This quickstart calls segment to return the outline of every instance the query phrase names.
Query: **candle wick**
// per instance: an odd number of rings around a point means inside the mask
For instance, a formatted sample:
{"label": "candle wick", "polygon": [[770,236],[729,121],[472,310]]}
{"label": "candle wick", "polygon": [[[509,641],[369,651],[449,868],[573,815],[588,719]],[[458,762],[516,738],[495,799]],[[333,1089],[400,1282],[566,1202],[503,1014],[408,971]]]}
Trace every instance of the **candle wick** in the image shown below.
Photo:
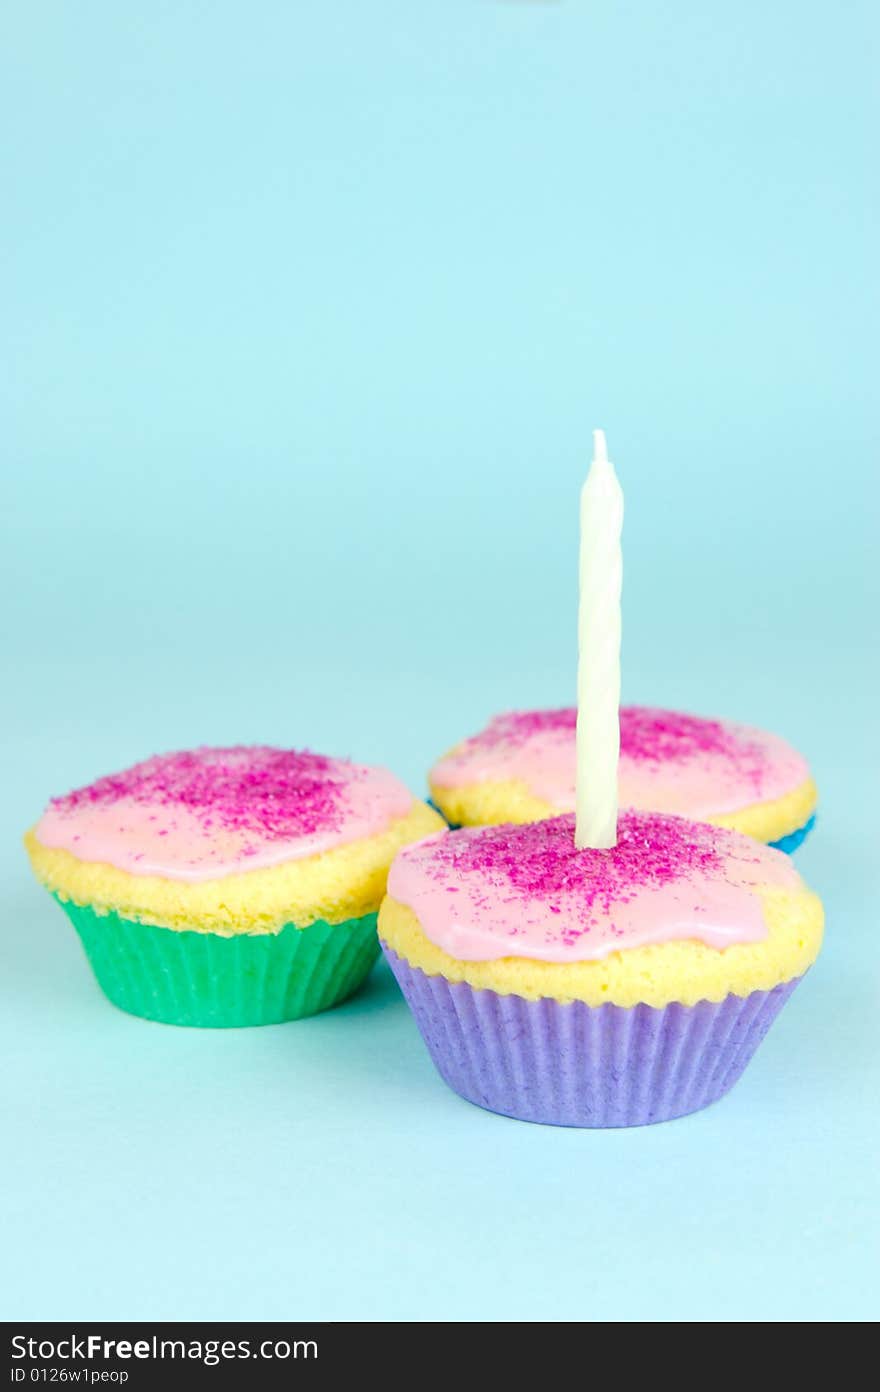
{"label": "candle wick", "polygon": [[606,439],[604,430],[600,429],[593,430],[594,454],[594,462],[603,463],[607,463],[608,459]]}

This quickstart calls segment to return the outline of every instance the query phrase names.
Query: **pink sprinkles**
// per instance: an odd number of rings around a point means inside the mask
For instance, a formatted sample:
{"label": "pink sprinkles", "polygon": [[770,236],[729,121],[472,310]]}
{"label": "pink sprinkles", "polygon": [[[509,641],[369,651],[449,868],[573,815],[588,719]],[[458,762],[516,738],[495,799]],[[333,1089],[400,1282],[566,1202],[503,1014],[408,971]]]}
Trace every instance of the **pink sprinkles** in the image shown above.
{"label": "pink sprinkles", "polygon": [[[692,763],[712,757],[723,759],[758,790],[769,763],[767,753],[745,730],[721,721],[651,707],[623,706],[620,710],[621,757],[640,763],[663,764]],[[577,714],[575,707],[551,710],[512,712],[495,717],[484,731],[465,743],[482,748],[518,747],[528,744],[534,737],[547,732],[574,733]]]}
{"label": "pink sprinkles", "polygon": [[441,882],[451,875],[456,878],[478,877],[497,888],[511,890],[511,900],[542,900],[554,911],[553,897],[575,894],[583,916],[580,931],[632,898],[634,889],[657,889],[692,877],[724,879],[725,856],[729,849],[730,833],[720,828],[665,814],[631,811],[622,813],[618,822],[618,844],[610,850],[576,850],[574,843],[575,818],[573,813],[527,825],[503,825],[455,832],[430,842],[430,856],[417,846],[403,855],[419,858],[427,877]]}
{"label": "pink sprinkles", "polygon": [[111,806],[121,801],[171,810],[184,809],[196,817],[206,834],[215,829],[258,836],[269,841],[281,841],[340,827],[345,815],[344,791],[365,771],[345,761],[305,751],[283,750],[264,746],[236,746],[225,748],[206,748],[152,757],[121,773],[104,777],[85,787],[52,800],[52,806],[62,812],[93,806]]}
{"label": "pink sprinkles", "polygon": [[623,707],[620,713],[621,735],[621,751],[629,758],[639,761],[686,762],[705,756],[717,756],[739,766],[746,759],[763,768],[765,757],[762,748],[742,732],[719,721],[676,712],[643,707]]}

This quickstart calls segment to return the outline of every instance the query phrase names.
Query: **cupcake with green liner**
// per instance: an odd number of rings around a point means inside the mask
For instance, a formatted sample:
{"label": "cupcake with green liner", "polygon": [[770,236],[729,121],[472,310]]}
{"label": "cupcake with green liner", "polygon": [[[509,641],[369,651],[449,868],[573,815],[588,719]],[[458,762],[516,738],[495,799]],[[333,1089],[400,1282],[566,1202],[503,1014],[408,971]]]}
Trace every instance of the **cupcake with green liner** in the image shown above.
{"label": "cupcake with green liner", "polygon": [[375,918],[396,851],[441,826],[440,818],[387,771],[304,751],[242,746],[200,749],[158,756],[53,800],[25,839],[33,870],[72,920],[100,985],[111,1002],[132,1014],[171,1024],[226,1027],[276,1023],[311,1015],[342,1001],[363,983],[378,953]]}
{"label": "cupcake with green liner", "polygon": [[785,855],[732,831],[667,815],[627,811],[620,816],[614,848],[576,848],[574,815],[533,823],[446,832],[400,852],[393,865],[379,919],[379,939],[439,1073],[452,1089],[481,1107],[519,1119],[555,1125],[600,1128],[645,1125],[694,1112],[724,1095],[738,1079],[775,1018],[818,953],[823,931],[823,909]]}

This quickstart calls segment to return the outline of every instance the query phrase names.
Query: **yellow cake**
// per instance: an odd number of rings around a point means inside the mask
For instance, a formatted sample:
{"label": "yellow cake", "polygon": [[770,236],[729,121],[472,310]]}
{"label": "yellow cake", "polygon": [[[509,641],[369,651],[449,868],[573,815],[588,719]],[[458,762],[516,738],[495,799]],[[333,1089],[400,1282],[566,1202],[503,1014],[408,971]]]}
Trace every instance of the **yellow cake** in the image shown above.
{"label": "yellow cake", "polygon": [[[729,722],[643,707],[623,707],[620,714],[621,748],[619,771],[619,805],[680,815],[733,829],[790,852],[801,842],[813,823],[818,799],[816,785],[803,757],[776,736]],[[514,712],[494,719],[483,731],[451,748],[433,767],[428,778],[433,801],[453,827],[535,822],[575,808],[575,710]]]}
{"label": "yellow cake", "polygon": [[303,751],[276,750],[260,746],[197,750],[157,757],[53,800],[24,840],[36,877],[62,905],[78,931],[98,981],[110,999],[132,1013],[168,1023],[224,1026],[271,1023],[315,1013],[345,998],[365,979],[379,950],[374,923],[395,852],[443,825],[437,813],[414,798],[392,774]]}

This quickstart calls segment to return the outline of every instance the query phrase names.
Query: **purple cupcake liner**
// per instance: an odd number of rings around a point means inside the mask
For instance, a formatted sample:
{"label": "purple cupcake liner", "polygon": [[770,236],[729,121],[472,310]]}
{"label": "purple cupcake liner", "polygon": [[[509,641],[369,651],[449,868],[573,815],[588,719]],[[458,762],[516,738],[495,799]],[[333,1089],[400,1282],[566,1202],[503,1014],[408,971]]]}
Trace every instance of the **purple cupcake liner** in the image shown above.
{"label": "purple cupcake liner", "polygon": [[674,1003],[660,1009],[641,1004],[626,1009],[608,1003],[595,1008],[578,1001],[564,1004],[548,997],[535,1001],[451,982],[412,967],[383,942],[383,950],[440,1074],[454,1091],[476,1105],[516,1119],[560,1126],[602,1128],[649,1125],[700,1110],[727,1093],[737,1080],[800,978],[771,989],[689,1007]]}

